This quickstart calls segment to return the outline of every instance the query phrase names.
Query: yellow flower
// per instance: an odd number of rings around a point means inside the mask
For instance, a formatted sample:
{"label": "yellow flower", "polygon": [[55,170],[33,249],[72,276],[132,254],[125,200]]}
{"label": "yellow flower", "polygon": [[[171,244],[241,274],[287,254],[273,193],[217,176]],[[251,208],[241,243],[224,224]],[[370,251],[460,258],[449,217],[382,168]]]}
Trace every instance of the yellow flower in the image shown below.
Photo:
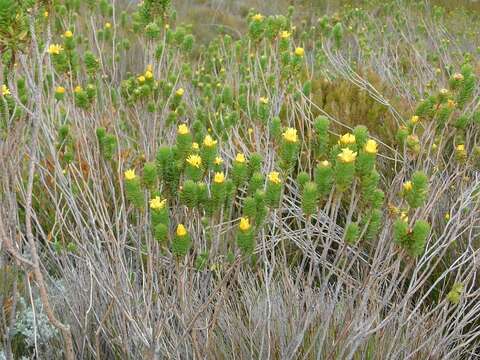
{"label": "yellow flower", "polygon": [[6,85],[2,85],[1,91],[3,96],[6,96],[11,94],[9,89]]}
{"label": "yellow flower", "polygon": [[330,162],[328,160],[324,160],[321,162],[319,163],[324,167],[328,167],[330,166]]}
{"label": "yellow flower", "polygon": [[48,49],[48,53],[52,55],[58,55],[63,51],[63,47],[61,45],[57,44],[51,44]]}
{"label": "yellow flower", "polygon": [[295,50],[295,55],[300,56],[298,57],[303,57],[305,52],[303,48],[301,47],[297,47]]}
{"label": "yellow flower", "polygon": [[284,139],[288,142],[295,143],[298,141],[297,132],[297,130],[293,128],[287,128],[283,134],[282,135]]}
{"label": "yellow flower", "polygon": [[176,231],[176,235],[180,237],[183,237],[187,235],[187,231],[184,225],[182,224],[178,224],[177,227]]}
{"label": "yellow flower", "polygon": [[236,156],[235,161],[239,163],[245,163],[246,161],[245,155],[242,153],[238,153]]}
{"label": "yellow flower", "polygon": [[283,39],[288,39],[291,35],[291,33],[287,31],[281,31],[280,33],[280,37]]}
{"label": "yellow flower", "polygon": [[164,208],[166,203],[166,199],[162,200],[161,200],[159,196],[155,196],[157,197],[153,198],[149,201],[150,207],[151,209],[156,210],[162,209]]}
{"label": "yellow flower", "polygon": [[341,162],[346,163],[351,163],[355,161],[357,154],[357,152],[354,152],[348,148],[344,148],[340,154],[338,154],[338,157]]}
{"label": "yellow flower", "polygon": [[253,14],[252,19],[255,21],[262,21],[264,18],[264,16],[259,13],[258,13],[254,15]]}
{"label": "yellow flower", "polygon": [[188,156],[187,160],[186,160],[188,164],[195,167],[200,168],[201,164],[202,164],[202,160],[200,156],[194,154],[189,156]]}
{"label": "yellow flower", "polygon": [[449,90],[444,88],[443,87],[440,91],[440,94],[443,95],[447,95],[449,92]]}
{"label": "yellow flower", "polygon": [[445,220],[447,220],[447,222],[450,218],[450,214],[449,213],[445,213]]}
{"label": "yellow flower", "polygon": [[403,189],[408,192],[412,190],[413,188],[413,183],[410,181],[406,181],[403,185]]}
{"label": "yellow flower", "polygon": [[460,81],[464,80],[464,76],[460,73],[455,73],[453,76],[454,80]]}
{"label": "yellow flower", "polygon": [[240,230],[244,232],[248,231],[251,227],[251,225],[249,219],[246,217],[241,217],[239,226]]}
{"label": "yellow flower", "polygon": [[214,161],[215,165],[219,165],[223,164],[224,161],[223,160],[220,156],[217,156]]}
{"label": "yellow flower", "polygon": [[110,22],[106,22],[108,23],[105,23],[105,27],[106,29],[110,29],[112,26]]}
{"label": "yellow flower", "polygon": [[46,19],[49,15],[49,12],[48,11],[44,11],[43,15]]}
{"label": "yellow flower", "polygon": [[199,144],[196,142],[192,142],[192,146],[191,146],[193,150],[199,150]]}
{"label": "yellow flower", "polygon": [[269,103],[269,99],[265,97],[260,97],[259,99],[260,103],[264,104],[268,104]]}
{"label": "yellow flower", "polygon": [[164,28],[168,30],[170,27],[170,25],[169,24],[165,24]]}
{"label": "yellow flower", "polygon": [[185,135],[189,133],[190,132],[188,126],[185,124],[180,124],[178,128],[177,133],[181,135]]}
{"label": "yellow flower", "polygon": [[59,94],[64,94],[66,90],[65,89],[64,87],[60,86],[58,86],[55,90],[56,93]]}
{"label": "yellow flower", "polygon": [[351,134],[352,133],[347,133],[343,135],[342,135],[339,140],[339,144],[344,145],[350,145],[355,143],[356,141],[355,135]]}
{"label": "yellow flower", "polygon": [[408,222],[409,219],[408,215],[406,211],[402,211],[400,214],[400,219],[404,221],[404,222]]}
{"label": "yellow flower", "polygon": [[83,88],[79,85],[75,87],[74,90],[75,93],[78,93],[83,91]]}
{"label": "yellow flower", "polygon": [[68,30],[66,32],[65,30],[64,37],[67,38],[72,38],[73,36],[73,35],[72,31]]}
{"label": "yellow flower", "polygon": [[176,92],[176,95],[181,97],[181,95],[182,97],[184,93],[184,89],[183,88],[179,88]]}
{"label": "yellow flower", "polygon": [[420,120],[419,116],[415,115],[411,117],[410,122],[411,124],[415,124],[418,123],[419,119]]}
{"label": "yellow flower", "polygon": [[222,172],[216,172],[214,176],[214,182],[218,184],[222,184],[224,182],[225,178],[224,173]]}
{"label": "yellow flower", "polygon": [[126,171],[125,171],[124,175],[126,180],[134,180],[136,177],[135,171],[134,169],[130,169]]}
{"label": "yellow flower", "polygon": [[152,79],[153,77],[153,73],[151,71],[147,70],[145,73],[145,78],[148,79]]}
{"label": "yellow flower", "polygon": [[464,152],[465,150],[465,146],[464,144],[460,144],[456,146],[456,150],[459,152]]}
{"label": "yellow flower", "polygon": [[372,139],[369,139],[366,143],[364,147],[364,151],[369,154],[376,154],[378,151],[378,145],[376,141]]}
{"label": "yellow flower", "polygon": [[145,76],[141,75],[139,76],[138,76],[137,80],[141,83],[145,82],[146,79]]}
{"label": "yellow flower", "polygon": [[453,109],[455,108],[457,104],[454,100],[450,99],[448,99],[447,102],[447,106],[449,109]]}
{"label": "yellow flower", "polygon": [[279,172],[273,171],[271,172],[270,172],[268,176],[268,180],[272,183],[277,184],[281,184],[281,181]]}
{"label": "yellow flower", "polygon": [[212,147],[216,145],[217,143],[217,141],[213,139],[210,135],[206,135],[203,142],[203,145],[207,147]]}

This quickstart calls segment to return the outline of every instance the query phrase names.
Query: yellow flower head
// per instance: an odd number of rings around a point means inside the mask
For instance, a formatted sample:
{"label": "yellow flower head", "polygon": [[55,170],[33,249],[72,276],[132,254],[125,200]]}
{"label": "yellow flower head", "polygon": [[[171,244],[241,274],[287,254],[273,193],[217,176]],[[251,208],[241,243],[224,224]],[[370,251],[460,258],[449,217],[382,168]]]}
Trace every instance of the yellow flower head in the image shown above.
{"label": "yellow flower head", "polygon": [[187,235],[187,231],[184,225],[182,224],[178,224],[177,227],[176,231],[176,235],[179,237],[183,237]]}
{"label": "yellow flower head", "polygon": [[378,151],[378,145],[376,141],[372,139],[369,139],[366,143],[364,147],[364,151],[369,154],[376,154]]}
{"label": "yellow flower head", "polygon": [[79,85],[78,85],[74,88],[74,92],[77,93],[79,93],[83,91],[83,88]]}
{"label": "yellow flower head", "polygon": [[159,196],[155,196],[157,197],[151,199],[149,202],[150,208],[154,210],[164,209],[166,203],[166,199],[162,200],[161,200]]}
{"label": "yellow flower head", "polygon": [[152,64],[148,64],[146,68],[146,71],[153,72],[153,65]]}
{"label": "yellow flower head", "polygon": [[288,39],[291,35],[291,33],[287,31],[281,31],[280,34],[280,38],[284,39]]}
{"label": "yellow flower head", "polygon": [[254,15],[253,14],[252,19],[255,21],[262,21],[264,18],[264,16],[259,13],[258,13]]}
{"label": "yellow flower head", "polygon": [[242,153],[238,153],[236,156],[235,161],[238,163],[245,163],[246,161],[245,155]]}
{"label": "yellow flower head", "polygon": [[183,88],[179,88],[176,92],[175,94],[178,96],[181,96],[179,97],[183,96],[184,92],[184,89]]}
{"label": "yellow flower head", "polygon": [[297,130],[293,128],[287,128],[283,134],[282,135],[284,139],[288,142],[295,143],[298,141]]}
{"label": "yellow flower head", "polygon": [[225,176],[223,172],[216,172],[214,176],[214,182],[218,184],[222,184],[225,180]]}
{"label": "yellow flower head", "polygon": [[73,36],[73,35],[72,31],[68,30],[64,32],[64,37],[67,38],[72,38]]}
{"label": "yellow flower head", "polygon": [[320,165],[324,167],[329,167],[331,165],[329,161],[328,160],[324,160],[320,162]]}
{"label": "yellow flower head", "polygon": [[220,156],[217,156],[214,161],[215,165],[222,165],[224,161],[223,160]]}
{"label": "yellow flower head", "polygon": [[63,51],[63,47],[61,45],[57,44],[51,44],[48,49],[48,53],[52,55],[58,55]]}
{"label": "yellow flower head", "polygon": [[260,103],[264,104],[268,104],[269,103],[269,99],[265,97],[260,97],[259,99]]}
{"label": "yellow flower head", "polygon": [[199,144],[196,142],[192,142],[192,147],[191,145],[192,150],[199,150]]}
{"label": "yellow flower head", "polygon": [[177,132],[178,134],[183,135],[189,134],[190,131],[187,125],[185,124],[180,124],[178,127]]}
{"label": "yellow flower head", "polygon": [[217,141],[213,139],[210,135],[207,134],[204,139],[203,144],[204,146],[208,147],[212,147],[216,145],[217,143]]}
{"label": "yellow flower head", "polygon": [[448,95],[449,91],[448,89],[443,88],[440,90],[440,94],[443,95]]}
{"label": "yellow flower head", "polygon": [[145,73],[145,78],[148,79],[152,79],[153,77],[153,73],[151,71],[147,70]]}
{"label": "yellow flower head", "polygon": [[447,102],[447,107],[450,109],[454,109],[457,105],[457,104],[454,100],[450,99],[448,99]]}
{"label": "yellow flower head", "polygon": [[400,219],[404,221],[404,222],[408,222],[409,219],[408,215],[406,211],[402,211],[400,214]]}
{"label": "yellow flower head", "polygon": [[239,226],[240,230],[245,232],[249,230],[251,227],[251,225],[249,219],[246,217],[241,217]]}
{"label": "yellow flower head", "polygon": [[43,15],[46,19],[47,17],[48,19],[49,13],[48,11],[44,11]]}
{"label": "yellow flower head", "polygon": [[272,183],[277,184],[281,184],[281,181],[279,172],[273,171],[271,172],[270,172],[268,176],[268,180]]}
{"label": "yellow flower head", "polygon": [[348,148],[344,148],[338,156],[338,158],[341,162],[346,163],[351,163],[355,161],[357,154],[357,152],[354,152]]}
{"label": "yellow flower head", "polygon": [[465,150],[465,146],[464,144],[460,144],[456,146],[456,150],[459,152],[464,152]]}
{"label": "yellow flower head", "polygon": [[410,181],[406,181],[403,185],[403,189],[408,192],[412,190],[413,188],[413,183]]}
{"label": "yellow flower head", "polygon": [[137,80],[141,83],[145,82],[146,79],[144,75],[141,75],[137,77]]}
{"label": "yellow flower head", "polygon": [[2,85],[1,90],[2,95],[5,96],[9,95],[11,94],[9,89],[6,85]]}
{"label": "yellow flower head", "polygon": [[295,55],[300,56],[298,57],[303,57],[305,52],[303,48],[301,47],[297,47],[295,50]]}
{"label": "yellow flower head", "polygon": [[456,73],[453,75],[453,79],[457,81],[461,81],[464,80],[464,76],[460,73]]}
{"label": "yellow flower head", "polygon": [[55,90],[56,93],[59,94],[64,94],[66,90],[65,89],[64,87],[60,86],[58,86]]}
{"label": "yellow flower head", "polygon": [[252,129],[251,127],[247,129],[248,134],[250,135],[254,132],[253,127]]}
{"label": "yellow flower head", "polygon": [[106,22],[108,23],[105,23],[105,27],[106,29],[110,29],[112,26],[110,22]]}
{"label": "yellow flower head", "polygon": [[447,220],[447,222],[450,218],[450,214],[449,213],[445,213],[445,220]]}
{"label": "yellow flower head", "polygon": [[124,175],[126,180],[134,180],[136,177],[135,171],[134,169],[130,169],[126,171],[125,171]]}
{"label": "yellow flower head", "polygon": [[355,135],[354,135],[350,133],[345,133],[347,134],[342,135],[339,140],[339,144],[344,145],[350,145],[355,144],[356,140]]}
{"label": "yellow flower head", "polygon": [[410,122],[411,124],[415,124],[418,123],[419,119],[420,120],[419,116],[415,115],[411,117]]}
{"label": "yellow flower head", "polygon": [[187,160],[187,163],[194,167],[200,168],[201,164],[202,164],[202,160],[200,156],[198,155],[193,154],[188,156],[186,162]]}

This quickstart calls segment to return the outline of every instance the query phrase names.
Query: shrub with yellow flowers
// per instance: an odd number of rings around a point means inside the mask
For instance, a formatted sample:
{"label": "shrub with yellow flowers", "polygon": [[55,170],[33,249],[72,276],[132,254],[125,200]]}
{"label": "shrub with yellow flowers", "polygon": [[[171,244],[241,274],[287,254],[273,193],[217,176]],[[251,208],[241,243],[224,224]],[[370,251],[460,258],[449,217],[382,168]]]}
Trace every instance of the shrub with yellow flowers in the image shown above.
{"label": "shrub with yellow flowers", "polygon": [[344,147],[337,156],[337,159],[335,169],[335,178],[337,189],[342,192],[348,189],[352,184],[355,173],[355,163],[357,156],[357,152],[352,151],[349,147]]}
{"label": "shrub with yellow flowers", "polygon": [[201,156],[202,160],[205,165],[205,168],[209,169],[213,167],[215,159],[217,156],[217,140],[214,140],[208,133],[203,140],[201,150]]}
{"label": "shrub with yellow flowers", "polygon": [[141,210],[144,206],[144,195],[140,180],[136,174],[134,169],[130,169],[125,171],[124,175],[125,183],[125,190],[127,199],[137,208]]}
{"label": "shrub with yellow flowers", "polygon": [[412,176],[412,180],[406,181],[403,185],[403,195],[407,202],[411,208],[417,208],[423,206],[424,202],[425,202],[428,190],[428,179],[425,173],[421,171],[416,171]]}
{"label": "shrub with yellow flowers", "polygon": [[180,157],[180,159],[185,159],[190,152],[192,148],[192,140],[193,138],[189,128],[186,124],[180,124],[178,127],[177,131],[176,146],[177,151]]}
{"label": "shrub with yellow flowers", "polygon": [[242,186],[245,182],[247,179],[248,175],[248,171],[247,160],[244,154],[242,153],[237,153],[232,165],[232,179],[234,183],[237,188]]}
{"label": "shrub with yellow flowers", "polygon": [[178,224],[176,230],[175,234],[172,241],[171,248],[173,254],[179,258],[184,257],[187,255],[192,245],[190,235],[186,228],[183,224]]}
{"label": "shrub with yellow flowers", "polygon": [[156,240],[163,245],[165,245],[168,239],[169,219],[169,214],[167,206],[167,199],[161,199],[158,195],[149,200],[149,205],[151,212],[151,226]]}
{"label": "shrub with yellow flowers", "polygon": [[243,255],[248,256],[252,255],[255,245],[254,232],[248,217],[242,217],[239,222],[237,234],[237,245]]}
{"label": "shrub with yellow flowers", "polygon": [[268,174],[266,188],[266,204],[271,208],[278,208],[280,204],[283,189],[283,185],[280,173],[276,171],[273,171]]}
{"label": "shrub with yellow flowers", "polygon": [[286,128],[282,134],[282,138],[280,152],[280,157],[281,161],[280,165],[283,170],[288,173],[292,172],[296,164],[299,150],[299,142],[297,132],[297,130],[293,128]]}

